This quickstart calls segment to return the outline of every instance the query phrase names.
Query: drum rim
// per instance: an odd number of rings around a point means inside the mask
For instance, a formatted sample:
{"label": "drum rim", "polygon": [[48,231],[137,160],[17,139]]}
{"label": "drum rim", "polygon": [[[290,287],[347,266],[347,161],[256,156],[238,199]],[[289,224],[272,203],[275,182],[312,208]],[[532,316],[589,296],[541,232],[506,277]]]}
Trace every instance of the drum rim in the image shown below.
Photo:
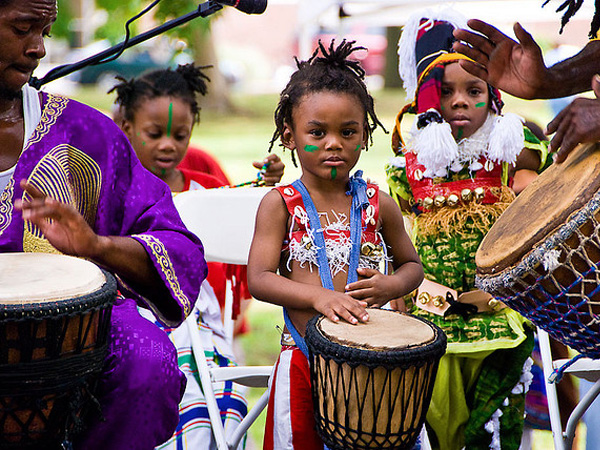
{"label": "drum rim", "polygon": [[393,350],[378,351],[349,347],[330,341],[319,331],[316,325],[321,320],[325,319],[324,314],[317,315],[310,319],[307,325],[305,339],[311,357],[322,356],[333,360],[339,364],[347,364],[351,367],[365,366],[370,368],[392,366],[399,367],[406,366],[419,367],[437,360],[445,353],[447,344],[447,337],[441,328],[428,320],[402,312],[389,310],[394,313],[409,316],[429,326],[433,331],[434,336],[432,340],[419,347],[409,347]]}
{"label": "drum rim", "polygon": [[[83,312],[92,308],[105,308],[110,306],[114,303],[117,292],[117,283],[115,277],[109,272],[100,268],[105,277],[105,282],[98,289],[93,292],[72,298],[45,302],[22,303],[16,304],[0,304],[0,322],[6,321],[55,318],[67,315],[74,315]],[[40,308],[43,304],[44,309]]]}
{"label": "drum rim", "polygon": [[[559,227],[540,244],[535,247],[528,253],[522,257],[520,262],[516,266],[506,268],[499,272],[494,274],[490,274],[476,273],[475,286],[484,291],[491,293],[495,292],[503,288],[512,288],[522,276],[544,263],[544,259],[548,252],[556,248],[572,236],[576,230],[593,218],[600,208],[600,191],[597,191],[587,203],[581,208],[570,215],[566,223]],[[544,267],[545,276],[552,274],[556,268]]]}

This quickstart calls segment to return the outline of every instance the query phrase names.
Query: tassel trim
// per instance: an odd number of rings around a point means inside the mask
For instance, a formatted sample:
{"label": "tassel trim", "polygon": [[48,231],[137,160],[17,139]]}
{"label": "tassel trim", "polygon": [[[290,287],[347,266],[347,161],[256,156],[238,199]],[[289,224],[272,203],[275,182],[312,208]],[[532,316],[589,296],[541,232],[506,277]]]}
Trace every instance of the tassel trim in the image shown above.
{"label": "tassel trim", "polygon": [[416,222],[420,235],[424,237],[437,235],[441,233],[450,234],[458,234],[464,237],[467,233],[464,228],[464,224],[470,221],[474,224],[475,229],[483,233],[487,233],[493,224],[506,209],[515,198],[514,192],[506,186],[490,188],[491,193],[499,200],[492,204],[482,204],[474,201],[466,203],[456,207],[443,207],[432,211],[424,212],[416,217]]}

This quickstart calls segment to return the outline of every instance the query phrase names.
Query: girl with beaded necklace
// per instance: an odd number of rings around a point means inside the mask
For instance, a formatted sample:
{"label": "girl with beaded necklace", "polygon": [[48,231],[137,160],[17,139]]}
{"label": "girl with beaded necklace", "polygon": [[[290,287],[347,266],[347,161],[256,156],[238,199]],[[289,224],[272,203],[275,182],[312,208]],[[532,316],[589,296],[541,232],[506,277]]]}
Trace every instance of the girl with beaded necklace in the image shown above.
{"label": "girl with beaded necklace", "polygon": [[[501,115],[502,103],[499,92],[482,80],[467,73],[457,62],[465,56],[452,52],[453,29],[464,27],[466,20],[450,10],[420,12],[407,21],[399,44],[400,72],[409,98],[416,99],[400,112],[392,137],[392,146],[396,155],[386,167],[390,191],[406,214],[413,219],[413,240],[423,263],[426,279],[408,307],[412,313],[431,321],[443,329],[448,337],[448,348],[440,363],[427,420],[433,447],[448,450],[468,448],[518,449],[522,434],[524,398],[529,378],[528,364],[533,342],[532,330],[521,316],[475,288],[475,253],[484,235],[535,172],[543,169],[547,162],[547,150],[514,113]],[[402,116],[408,112],[418,116],[405,143],[400,128]]]}

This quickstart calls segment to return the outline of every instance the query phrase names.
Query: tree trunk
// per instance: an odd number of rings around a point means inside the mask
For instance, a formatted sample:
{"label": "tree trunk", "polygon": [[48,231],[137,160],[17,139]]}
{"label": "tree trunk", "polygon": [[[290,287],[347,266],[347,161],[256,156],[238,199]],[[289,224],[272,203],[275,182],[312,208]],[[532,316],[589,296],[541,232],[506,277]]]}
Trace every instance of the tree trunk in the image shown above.
{"label": "tree trunk", "polygon": [[199,100],[199,104],[203,108],[223,114],[233,111],[233,105],[231,101],[229,87],[224,77],[218,67],[218,61],[211,32],[199,29],[193,31],[193,37],[191,46],[195,63],[199,66],[205,66],[209,65],[214,67],[205,71],[210,79],[207,95]]}

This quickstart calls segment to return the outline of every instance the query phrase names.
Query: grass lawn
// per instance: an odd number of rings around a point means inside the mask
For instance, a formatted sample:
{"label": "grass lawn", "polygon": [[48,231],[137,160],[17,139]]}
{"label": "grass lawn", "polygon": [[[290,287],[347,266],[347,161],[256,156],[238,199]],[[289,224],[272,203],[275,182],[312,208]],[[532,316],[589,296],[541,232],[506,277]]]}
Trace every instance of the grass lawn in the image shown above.
{"label": "grass lawn", "polygon": [[[235,184],[256,179],[256,170],[251,165],[251,161],[262,159],[267,153],[274,128],[273,115],[278,99],[276,94],[254,96],[235,94],[233,99],[237,112],[225,115],[215,114],[207,110],[201,111],[201,123],[195,127],[191,143],[209,151],[219,159]],[[238,339],[245,356],[245,363],[251,365],[268,365],[274,363],[279,352],[279,332],[275,326],[284,327],[280,308],[255,301],[249,306],[248,315],[251,331]],[[392,154],[390,147],[390,135],[378,129],[373,136],[373,146],[363,154],[357,168],[364,170],[366,176],[385,187],[385,175],[383,167]],[[374,92],[376,111],[382,123],[391,131],[397,113],[405,103],[403,90],[382,90]],[[543,126],[551,119],[550,111],[544,101],[525,101],[507,97],[505,111],[514,112]],[[70,96],[105,111],[109,112],[115,97],[88,87]],[[286,165],[286,172],[282,181],[290,182],[299,177],[301,171],[294,167],[288,154],[276,145],[273,150],[281,156]],[[250,437],[256,449],[262,446],[265,412],[251,429]],[[552,449],[552,439],[549,432],[535,432],[534,450]],[[253,388],[249,394],[249,401],[252,405],[262,392]],[[411,118],[406,117],[406,124],[410,124]]]}

